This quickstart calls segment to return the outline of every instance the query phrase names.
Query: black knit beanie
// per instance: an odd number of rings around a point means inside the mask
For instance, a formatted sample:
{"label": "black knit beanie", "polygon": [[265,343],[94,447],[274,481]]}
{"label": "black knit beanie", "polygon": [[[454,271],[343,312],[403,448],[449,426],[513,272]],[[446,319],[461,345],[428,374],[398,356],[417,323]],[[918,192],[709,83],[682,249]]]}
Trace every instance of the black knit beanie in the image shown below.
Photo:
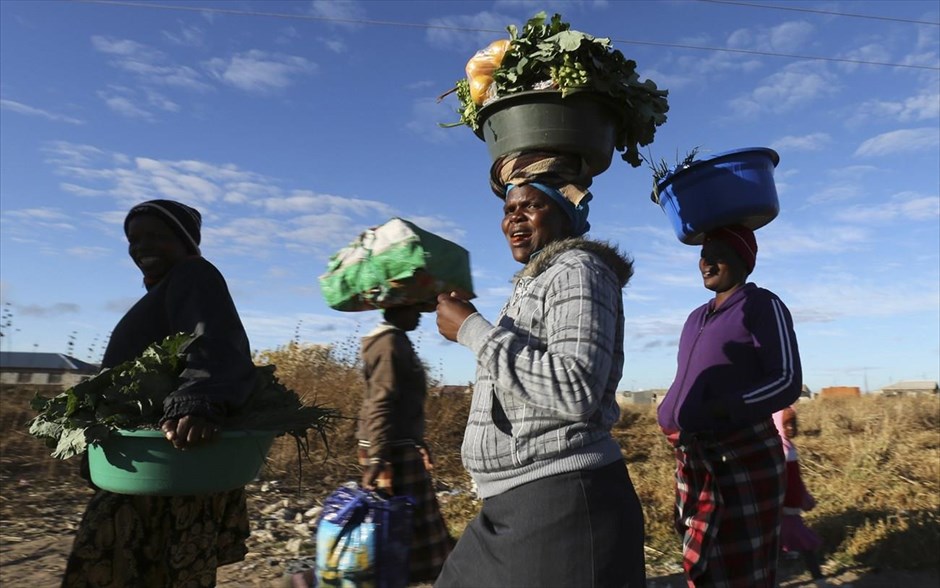
{"label": "black knit beanie", "polygon": [[199,245],[201,240],[201,214],[196,209],[175,201],[158,199],[144,202],[133,207],[128,213],[124,222],[124,230],[126,235],[130,219],[141,214],[148,214],[156,216],[168,224],[186,246],[187,250],[192,254],[200,255]]}

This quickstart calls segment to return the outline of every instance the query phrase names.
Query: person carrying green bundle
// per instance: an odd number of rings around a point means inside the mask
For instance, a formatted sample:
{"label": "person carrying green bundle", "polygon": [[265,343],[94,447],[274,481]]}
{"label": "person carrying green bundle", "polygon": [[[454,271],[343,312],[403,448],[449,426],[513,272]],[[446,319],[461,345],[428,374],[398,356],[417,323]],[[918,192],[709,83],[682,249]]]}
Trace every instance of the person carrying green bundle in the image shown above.
{"label": "person carrying green bundle", "polygon": [[415,352],[407,333],[416,329],[420,321],[419,306],[384,308],[382,322],[362,339],[361,352],[366,388],[361,407],[357,432],[359,462],[364,468],[361,481],[362,487],[398,496],[409,496],[413,501],[413,527],[409,553],[409,582],[429,582],[436,578],[453,544],[442,517],[431,477],[433,466],[432,454],[425,440],[425,403],[427,388],[424,366]]}

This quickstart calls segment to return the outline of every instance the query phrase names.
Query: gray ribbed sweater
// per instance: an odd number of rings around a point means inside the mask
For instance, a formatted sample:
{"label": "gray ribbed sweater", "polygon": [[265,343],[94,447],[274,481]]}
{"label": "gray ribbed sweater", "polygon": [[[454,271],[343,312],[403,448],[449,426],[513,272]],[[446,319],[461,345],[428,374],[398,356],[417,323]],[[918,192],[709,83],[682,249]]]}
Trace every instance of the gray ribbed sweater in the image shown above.
{"label": "gray ribbed sweater", "polygon": [[476,312],[465,320],[458,332],[458,342],[470,348],[477,357],[477,371],[470,413],[462,447],[463,462],[484,498],[496,495],[522,484],[558,473],[601,467],[622,458],[620,448],[609,432],[620,416],[615,397],[623,366],[624,317],[621,291],[632,275],[632,262],[609,244],[574,237],[549,244],[514,277],[514,291],[493,325]]}

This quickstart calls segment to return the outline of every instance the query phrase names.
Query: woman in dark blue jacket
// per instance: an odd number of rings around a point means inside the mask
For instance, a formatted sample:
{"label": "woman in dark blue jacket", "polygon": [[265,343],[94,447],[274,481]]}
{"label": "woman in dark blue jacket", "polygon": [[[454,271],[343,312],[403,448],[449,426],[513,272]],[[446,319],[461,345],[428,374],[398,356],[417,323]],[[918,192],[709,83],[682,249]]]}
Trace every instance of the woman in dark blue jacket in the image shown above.
{"label": "woman in dark blue jacket", "polygon": [[658,411],[659,424],[676,449],[677,506],[676,528],[683,537],[684,570],[691,586],[769,588],[775,587],[781,510],[785,486],[785,462],[771,414],[797,401],[802,388],[801,365],[791,315],[781,300],[771,292],[746,281],[756,262],[757,245],[752,230],[732,225],[706,234],[699,264],[705,287],[716,294],[712,300],[690,313],[682,332],[679,345],[677,374]]}
{"label": "woman in dark blue jacket", "polygon": [[[139,356],[150,345],[178,333],[199,335],[186,349],[186,368],[180,376],[180,386],[166,397],[161,427],[168,441],[181,449],[211,440],[218,434],[227,414],[241,406],[250,393],[255,373],[248,340],[222,274],[199,253],[201,215],[195,209],[174,201],[154,199],[131,208],[124,223],[130,257],[142,272],[147,293],[126,313],[113,330],[101,367],[110,368]],[[64,588],[93,587],[131,587],[140,588],[178,586],[207,587],[216,585],[216,567],[244,559],[249,528],[245,489],[197,496],[122,495],[96,489],[79,526],[62,584]]]}

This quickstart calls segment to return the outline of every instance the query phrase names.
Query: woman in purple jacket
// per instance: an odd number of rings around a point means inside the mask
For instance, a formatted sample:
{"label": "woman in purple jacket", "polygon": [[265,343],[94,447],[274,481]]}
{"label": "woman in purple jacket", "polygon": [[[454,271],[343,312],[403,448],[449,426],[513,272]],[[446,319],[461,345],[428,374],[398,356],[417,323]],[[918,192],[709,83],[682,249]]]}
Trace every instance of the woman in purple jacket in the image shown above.
{"label": "woman in purple jacket", "polygon": [[689,586],[757,588],[775,586],[781,512],[785,487],[785,462],[772,414],[796,401],[802,389],[801,365],[792,320],[787,308],[775,294],[746,281],[756,262],[757,245],[752,230],[739,226],[727,226],[706,234],[699,264],[705,287],[716,294],[712,300],[690,313],[680,337],[677,374],[658,411],[659,424],[675,448],[677,460],[676,528],[683,537],[684,569]]}

